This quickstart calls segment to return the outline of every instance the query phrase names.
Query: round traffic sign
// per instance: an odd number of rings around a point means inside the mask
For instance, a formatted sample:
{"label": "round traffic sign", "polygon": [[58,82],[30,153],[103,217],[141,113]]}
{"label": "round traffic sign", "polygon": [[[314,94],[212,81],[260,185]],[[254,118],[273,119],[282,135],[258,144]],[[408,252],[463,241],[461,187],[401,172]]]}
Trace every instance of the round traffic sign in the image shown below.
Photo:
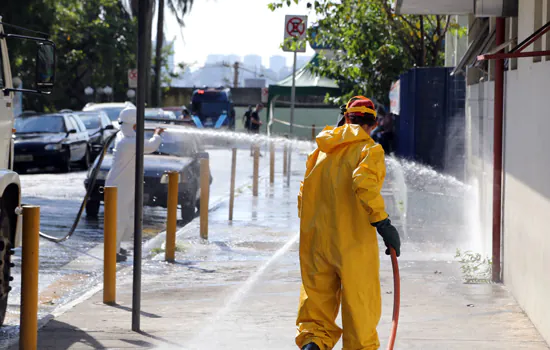
{"label": "round traffic sign", "polygon": [[293,37],[298,37],[302,36],[305,32],[306,26],[302,18],[297,17],[293,17],[288,20],[286,24],[286,28],[287,34]]}

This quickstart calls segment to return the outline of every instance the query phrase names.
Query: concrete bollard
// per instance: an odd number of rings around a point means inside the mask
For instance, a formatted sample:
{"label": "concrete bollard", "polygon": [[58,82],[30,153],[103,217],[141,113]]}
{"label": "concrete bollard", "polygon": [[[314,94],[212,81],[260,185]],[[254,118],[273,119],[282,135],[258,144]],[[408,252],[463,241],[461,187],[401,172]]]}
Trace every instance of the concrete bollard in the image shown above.
{"label": "concrete bollard", "polygon": [[235,193],[236,170],[237,150],[238,149],[234,148],[233,147],[232,152],[231,174],[230,191],[229,213],[229,220],[232,221],[233,217]]}
{"label": "concrete bollard", "polygon": [[271,142],[270,145],[270,184],[274,184],[275,164],[275,146],[273,142]]}
{"label": "concrete bollard", "polygon": [[116,269],[117,221],[117,187],[107,186],[104,189],[104,265],[103,288],[103,303],[105,304],[112,305],[116,303]]}
{"label": "concrete bollard", "polygon": [[167,210],[166,238],[165,261],[170,262],[175,262],[176,231],[177,227],[177,213],[179,185],[179,173],[176,171],[172,171],[168,173],[168,187]]}
{"label": "concrete bollard", "polygon": [[254,146],[253,163],[253,196],[257,197],[258,195],[258,189],[259,183],[258,185],[259,179],[259,157],[260,151],[258,146]]}
{"label": "concrete bollard", "polygon": [[200,236],[204,239],[208,239],[208,225],[209,203],[209,189],[210,183],[209,158],[201,158],[200,161],[200,184],[201,188],[200,205]]}
{"label": "concrete bollard", "polygon": [[21,301],[20,324],[20,333],[19,348],[22,350],[33,350],[37,349],[37,331],[38,291],[39,251],[40,207],[36,206],[23,206],[23,233],[22,252]]}

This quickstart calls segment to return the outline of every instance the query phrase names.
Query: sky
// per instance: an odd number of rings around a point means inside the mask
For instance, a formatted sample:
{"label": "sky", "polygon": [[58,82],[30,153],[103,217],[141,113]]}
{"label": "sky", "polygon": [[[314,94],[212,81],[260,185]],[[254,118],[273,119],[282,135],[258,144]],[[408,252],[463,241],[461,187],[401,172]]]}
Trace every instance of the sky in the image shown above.
{"label": "sky", "polygon": [[[234,54],[242,57],[248,54],[256,54],[262,56],[263,65],[269,67],[269,57],[273,55],[281,55],[286,57],[288,66],[292,65],[292,53],[284,53],[280,47],[283,40],[285,15],[308,15],[308,27],[314,19],[306,7],[306,1],[302,0],[299,5],[279,9],[273,12],[266,7],[272,0],[195,0],[191,11],[185,18],[185,27],[180,28],[168,9],[165,10],[165,35],[167,40],[177,39],[174,47],[176,64],[182,62],[192,64],[191,69],[200,68],[204,63],[208,54]],[[298,53],[298,55],[312,56],[315,52],[308,46],[306,53]],[[153,38],[156,38],[156,17],[153,24]]]}

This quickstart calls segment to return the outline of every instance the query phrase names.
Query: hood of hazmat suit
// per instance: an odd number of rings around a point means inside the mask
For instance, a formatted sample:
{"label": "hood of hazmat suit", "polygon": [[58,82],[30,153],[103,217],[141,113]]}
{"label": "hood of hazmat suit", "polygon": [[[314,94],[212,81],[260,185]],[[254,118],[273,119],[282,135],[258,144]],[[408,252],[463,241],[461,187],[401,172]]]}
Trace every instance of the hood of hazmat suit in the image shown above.
{"label": "hood of hazmat suit", "polygon": [[[119,122],[121,125],[120,137],[117,137],[114,149],[114,157],[112,162],[112,166],[106,178],[105,186],[117,186],[117,251],[119,250],[121,241],[133,233],[134,225],[135,173],[136,145],[136,134],[133,128],[136,123],[136,113],[137,111],[135,107],[128,107],[121,111],[119,117]],[[159,147],[161,143],[161,137],[157,135],[148,140],[144,140],[144,154],[155,152]]]}
{"label": "hood of hazmat suit", "polygon": [[378,349],[379,343],[376,327],[380,319],[381,307],[379,272],[379,252],[376,229],[370,224],[388,218],[381,192],[386,172],[384,151],[359,125],[346,124],[335,128],[327,126],[316,138],[318,148],[308,156],[305,175],[298,197],[298,208],[300,219],[300,261],[302,281],[299,310],[297,320],[298,331],[296,342],[299,348],[314,341],[321,349],[332,349],[342,334],[342,330],[335,322],[341,303],[343,328],[343,349]]}

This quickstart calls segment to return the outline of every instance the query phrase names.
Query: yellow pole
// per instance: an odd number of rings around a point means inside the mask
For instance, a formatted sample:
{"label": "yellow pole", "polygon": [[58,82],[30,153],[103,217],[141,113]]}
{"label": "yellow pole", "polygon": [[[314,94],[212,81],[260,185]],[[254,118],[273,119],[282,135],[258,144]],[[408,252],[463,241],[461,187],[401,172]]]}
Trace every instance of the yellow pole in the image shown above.
{"label": "yellow pole", "polygon": [[209,169],[209,158],[204,158],[200,160],[200,182],[201,186],[200,209],[200,236],[204,239],[208,239],[208,221],[209,199],[210,172]]}
{"label": "yellow pole", "polygon": [[288,147],[285,143],[283,157],[283,175],[286,176],[288,171]]}
{"label": "yellow pole", "polygon": [[312,141],[315,141],[316,137],[316,128],[314,123],[312,126]]}
{"label": "yellow pole", "polygon": [[22,253],[21,311],[20,316],[20,339],[19,346],[21,350],[35,350],[37,347],[37,322],[38,300],[39,245],[40,213],[40,207],[36,206],[23,206],[23,230]]}
{"label": "yellow pole", "polygon": [[229,221],[233,220],[234,204],[234,200],[235,196],[234,195],[235,189],[236,167],[237,153],[237,149],[233,147],[232,152],[232,157],[231,174],[230,193],[229,214]]}
{"label": "yellow pole", "polygon": [[273,142],[271,142],[270,147],[270,184],[273,184],[274,182],[275,164],[275,146]]}
{"label": "yellow pole", "polygon": [[259,167],[259,155],[260,151],[258,146],[254,146],[253,166],[253,196],[257,197],[258,195],[258,187]]}
{"label": "yellow pole", "polygon": [[165,260],[169,262],[175,262],[176,229],[177,225],[177,216],[178,194],[179,173],[175,171],[168,172],[168,188],[167,211],[167,220],[166,239]]}
{"label": "yellow pole", "polygon": [[104,270],[103,303],[112,305],[116,303],[116,269],[117,221],[117,187],[111,186],[106,186],[104,189]]}

